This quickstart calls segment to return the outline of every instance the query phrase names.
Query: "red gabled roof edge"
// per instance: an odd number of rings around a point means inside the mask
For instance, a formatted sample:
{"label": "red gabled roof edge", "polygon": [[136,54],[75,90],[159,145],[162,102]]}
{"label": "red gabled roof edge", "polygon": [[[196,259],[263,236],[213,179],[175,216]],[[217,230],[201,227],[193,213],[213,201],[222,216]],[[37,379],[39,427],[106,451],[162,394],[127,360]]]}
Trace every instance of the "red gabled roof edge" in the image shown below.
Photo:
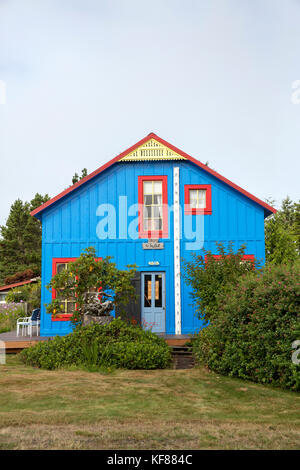
{"label": "red gabled roof edge", "polygon": [[40,279],[39,278],[35,278],[30,280],[19,282],[20,283],[9,284],[1,286],[0,287],[0,291],[1,291],[9,289],[20,286],[28,284],[36,281]]}
{"label": "red gabled roof edge", "polygon": [[152,138],[156,139],[159,142],[198,166],[233,188],[258,204],[264,207],[268,212],[275,213],[278,211],[265,202],[261,200],[218,173],[207,166],[161,138],[154,133],[150,133],[145,137],[132,146],[115,157],[108,162],[91,173],[81,180],[65,190],[42,205],[30,213],[35,216],[45,209],[65,196],[91,179],[96,176],[134,150]]}

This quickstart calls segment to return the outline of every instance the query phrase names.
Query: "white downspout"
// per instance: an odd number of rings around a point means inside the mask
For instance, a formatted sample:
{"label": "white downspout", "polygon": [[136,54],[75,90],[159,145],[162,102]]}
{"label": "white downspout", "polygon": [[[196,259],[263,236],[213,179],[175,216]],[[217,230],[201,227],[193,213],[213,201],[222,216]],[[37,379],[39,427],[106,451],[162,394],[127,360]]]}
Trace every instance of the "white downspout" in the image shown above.
{"label": "white downspout", "polygon": [[173,167],[173,194],[174,216],[174,282],[175,304],[175,335],[181,335],[181,288],[180,265],[180,196],[179,173],[179,167]]}

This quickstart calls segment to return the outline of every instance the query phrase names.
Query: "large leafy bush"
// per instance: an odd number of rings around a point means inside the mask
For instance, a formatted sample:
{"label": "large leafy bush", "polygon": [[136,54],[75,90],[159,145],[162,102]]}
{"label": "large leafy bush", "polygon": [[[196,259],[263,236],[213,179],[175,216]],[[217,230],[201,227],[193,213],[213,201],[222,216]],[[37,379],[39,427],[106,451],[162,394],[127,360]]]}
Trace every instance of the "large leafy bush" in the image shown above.
{"label": "large leafy bush", "polygon": [[222,243],[216,243],[217,257],[210,251],[203,249],[201,254],[192,253],[191,260],[183,262],[184,276],[186,283],[191,286],[192,291],[191,296],[194,301],[198,318],[208,321],[218,312],[216,301],[218,295],[227,289],[230,284],[234,283],[244,274],[250,271],[254,271],[260,263],[256,260],[243,260],[247,246],[243,245],[235,252],[233,247],[233,243],[229,241],[227,250]]}
{"label": "large leafy bush", "polygon": [[53,339],[41,342],[30,348],[22,351],[21,357],[24,362],[31,365],[47,369],[55,369],[72,365],[79,366],[97,366],[105,368],[111,367],[133,369],[146,369],[165,368],[169,365],[171,357],[169,348],[164,340],[150,331],[145,331],[137,326],[129,325],[120,319],[116,319],[107,325],[91,324],[85,327],[78,327],[71,333],[63,337],[58,336]]}
{"label": "large leafy bush", "polygon": [[258,274],[249,274],[242,277],[236,285],[232,285],[224,292],[219,294],[216,300],[219,313],[211,319],[210,325],[201,332],[194,342],[194,351],[198,361],[205,364],[210,368],[220,373],[264,383],[268,383],[293,390],[300,390],[300,365],[292,363],[292,342],[300,339],[300,282],[299,265],[294,266],[276,266],[268,268]]}

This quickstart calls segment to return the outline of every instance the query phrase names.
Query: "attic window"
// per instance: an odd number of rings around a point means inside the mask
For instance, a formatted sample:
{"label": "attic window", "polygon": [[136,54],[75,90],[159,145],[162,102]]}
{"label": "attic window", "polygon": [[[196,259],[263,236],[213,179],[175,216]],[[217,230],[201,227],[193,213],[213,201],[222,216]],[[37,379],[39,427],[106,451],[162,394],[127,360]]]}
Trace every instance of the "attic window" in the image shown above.
{"label": "attic window", "polygon": [[212,214],[211,197],[211,185],[185,185],[185,214]]}

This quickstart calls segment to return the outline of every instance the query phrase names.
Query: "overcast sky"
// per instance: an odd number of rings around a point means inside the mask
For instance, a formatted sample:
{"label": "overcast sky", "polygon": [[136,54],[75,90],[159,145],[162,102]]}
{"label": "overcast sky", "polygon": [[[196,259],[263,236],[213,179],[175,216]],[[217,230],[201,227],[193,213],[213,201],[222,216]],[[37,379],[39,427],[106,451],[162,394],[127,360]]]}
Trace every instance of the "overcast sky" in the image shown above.
{"label": "overcast sky", "polygon": [[18,0],[0,0],[0,78],[6,85],[6,104],[0,104],[0,224],[4,223],[14,199],[30,200],[36,192],[53,196],[70,185],[73,174],[85,167],[91,172],[152,131],[203,162],[209,161],[211,167],[260,198],[272,197],[279,203],[288,193],[292,199],[299,199],[300,104],[292,104],[293,82],[300,79],[300,0]]}

